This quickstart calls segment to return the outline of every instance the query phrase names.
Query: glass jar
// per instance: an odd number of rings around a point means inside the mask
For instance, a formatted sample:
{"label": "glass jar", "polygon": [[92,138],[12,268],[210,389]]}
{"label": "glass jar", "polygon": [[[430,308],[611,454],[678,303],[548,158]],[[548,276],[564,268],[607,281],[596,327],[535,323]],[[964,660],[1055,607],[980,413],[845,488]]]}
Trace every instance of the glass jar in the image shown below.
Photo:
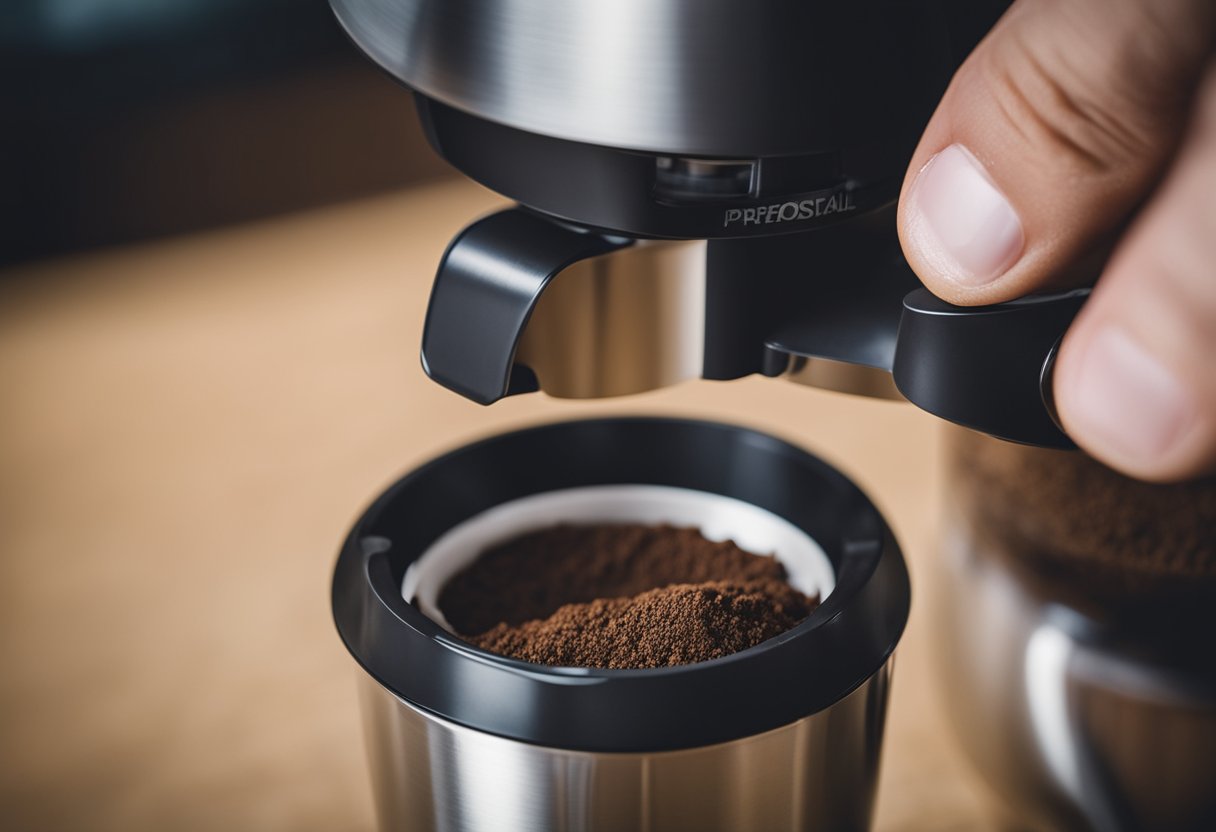
{"label": "glass jar", "polygon": [[1082,454],[1015,445],[953,427],[947,441],[948,470],[941,552],[933,586],[934,627],[948,712],[964,751],[1004,803],[1018,828],[1124,830],[1216,829],[1216,478],[1176,485],[1152,485],[1125,478]]}

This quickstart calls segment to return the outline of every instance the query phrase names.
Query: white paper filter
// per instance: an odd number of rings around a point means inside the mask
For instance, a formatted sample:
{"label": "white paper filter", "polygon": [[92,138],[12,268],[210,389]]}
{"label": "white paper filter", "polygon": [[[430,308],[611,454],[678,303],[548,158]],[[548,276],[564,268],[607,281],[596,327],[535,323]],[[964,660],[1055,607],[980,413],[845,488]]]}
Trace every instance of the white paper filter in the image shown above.
{"label": "white paper filter", "polygon": [[442,535],[407,569],[401,589],[405,600],[413,603],[426,615],[451,632],[437,605],[440,590],[451,577],[468,566],[487,548],[525,533],[563,523],[627,522],[698,527],[706,538],[716,541],[730,539],[749,552],[777,557],[786,568],[791,586],[805,593],[825,598],[834,588],[834,569],[821,547],[802,530],[772,512],[737,499],[690,489],[650,485],[602,485],[551,491],[503,503],[470,518]]}

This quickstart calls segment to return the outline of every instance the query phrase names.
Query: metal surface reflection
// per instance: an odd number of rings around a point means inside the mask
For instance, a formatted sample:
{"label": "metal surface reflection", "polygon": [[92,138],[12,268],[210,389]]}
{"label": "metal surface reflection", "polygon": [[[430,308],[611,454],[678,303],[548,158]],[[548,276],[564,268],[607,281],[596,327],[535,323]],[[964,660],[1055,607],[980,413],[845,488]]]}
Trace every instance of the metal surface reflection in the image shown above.
{"label": "metal surface reflection", "polygon": [[888,370],[824,358],[807,356],[792,356],[788,368],[780,377],[797,384],[850,394],[900,401],[904,400]]}
{"label": "metal surface reflection", "polygon": [[[935,637],[949,713],[964,750],[1005,803],[1018,829],[1167,830],[1216,829],[1216,696],[1209,668],[1176,664],[1162,650],[1131,642],[1112,629],[1048,595],[1049,587],[1019,571],[1018,532],[994,533],[968,507],[993,495],[966,495],[955,481],[950,497],[934,593]],[[1210,652],[1211,641],[1200,632],[1178,632],[1177,640],[1197,639],[1191,648]],[[966,447],[973,451],[975,442],[996,442],[971,436]],[[1034,452],[1010,446],[1004,453]]]}
{"label": "metal surface reflection", "polygon": [[[353,40],[389,73],[423,94],[497,122],[533,132],[603,145],[698,155],[777,155],[820,150],[844,139],[868,141],[902,123],[908,111],[930,103],[929,93],[947,80],[948,42],[938,11],[933,5],[874,0],[863,3],[789,3],[772,0],[741,4],[734,0],[618,0],[612,3],[572,3],[565,0],[331,0],[336,15]],[[833,84],[824,84],[816,67],[840,70]],[[865,38],[841,35],[864,30]]]}
{"label": "metal surface reflection", "polygon": [[533,370],[543,391],[561,398],[595,398],[643,392],[702,376],[705,337],[705,241],[638,241],[635,245],[572,264],[554,277],[538,300],[521,338],[515,361]]}
{"label": "metal surface reflection", "polygon": [[413,832],[486,832],[493,830],[627,832],[677,830],[760,832],[868,829],[872,810],[891,666],[890,661],[858,689],[828,709],[773,731],[720,745],[652,754],[594,753],[563,750],[527,744],[468,729],[423,712],[391,694],[366,674],[360,676],[362,706],[380,828]]}

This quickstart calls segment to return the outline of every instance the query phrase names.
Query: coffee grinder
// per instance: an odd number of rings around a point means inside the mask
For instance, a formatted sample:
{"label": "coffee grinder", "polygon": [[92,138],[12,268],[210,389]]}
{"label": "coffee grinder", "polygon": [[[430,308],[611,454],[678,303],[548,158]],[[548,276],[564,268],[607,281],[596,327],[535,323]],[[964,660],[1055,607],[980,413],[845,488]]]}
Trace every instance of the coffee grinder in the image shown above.
{"label": "coffee grinder", "polygon": [[[462,173],[518,203],[461,230],[441,257],[426,317],[421,360],[430,378],[481,405],[538,389],[559,397],[588,398],[636,393],[696,378],[726,381],[757,373],[834,390],[907,400],[940,417],[1016,442],[1068,448],[1049,396],[1055,347],[1088,294],[1082,290],[975,308],[951,307],[924,290],[901,256],[895,229],[895,198],[919,135],[957,66],[1008,4],[984,0],[752,0],[330,0],[353,43],[411,91],[431,146]],[[907,619],[911,590],[895,538],[871,502],[838,472],[801,450],[747,429],[689,421],[612,419],[558,424],[492,438],[433,460],[390,487],[359,520],[340,553],[332,599],[339,633],[364,671],[364,712],[381,825],[410,830],[863,829],[870,823],[892,655]],[[681,490],[683,498],[725,498],[788,523],[821,547],[835,581],[820,607],[793,630],[746,651],[708,662],[653,670],[556,668],[519,662],[476,649],[423,614],[409,576],[445,542],[494,512],[603,487]]]}
{"label": "coffee grinder", "polygon": [[1080,290],[985,307],[955,308],[925,291],[900,255],[893,205],[918,136],[957,66],[1007,4],[966,0],[867,0],[858,3],[709,0],[623,0],[609,4],[529,0],[331,0],[336,15],[358,47],[412,91],[430,143],[453,167],[519,205],[476,221],[455,237],[438,267],[426,320],[421,359],[431,379],[481,404],[539,389],[558,397],[599,397],[639,392],[694,378],[729,380],[756,373],[836,390],[905,399],[938,416],[1005,439],[1044,446],[1070,447],[1053,413],[1049,386],[1056,344],[1088,294]]}

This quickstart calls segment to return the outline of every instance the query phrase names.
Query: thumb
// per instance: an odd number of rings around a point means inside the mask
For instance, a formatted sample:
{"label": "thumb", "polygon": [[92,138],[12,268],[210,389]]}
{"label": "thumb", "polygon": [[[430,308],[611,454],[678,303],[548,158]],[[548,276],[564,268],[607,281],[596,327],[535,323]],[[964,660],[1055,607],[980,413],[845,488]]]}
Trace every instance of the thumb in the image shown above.
{"label": "thumb", "polygon": [[1090,250],[1123,225],[1159,176],[1177,146],[1216,25],[1216,4],[1208,0],[1018,0],[959,70],[924,133],[905,180],[899,208],[899,233],[907,260],[929,289],[944,299],[957,304],[999,303],[1038,290],[1060,288],[1068,282],[1067,272]]}

